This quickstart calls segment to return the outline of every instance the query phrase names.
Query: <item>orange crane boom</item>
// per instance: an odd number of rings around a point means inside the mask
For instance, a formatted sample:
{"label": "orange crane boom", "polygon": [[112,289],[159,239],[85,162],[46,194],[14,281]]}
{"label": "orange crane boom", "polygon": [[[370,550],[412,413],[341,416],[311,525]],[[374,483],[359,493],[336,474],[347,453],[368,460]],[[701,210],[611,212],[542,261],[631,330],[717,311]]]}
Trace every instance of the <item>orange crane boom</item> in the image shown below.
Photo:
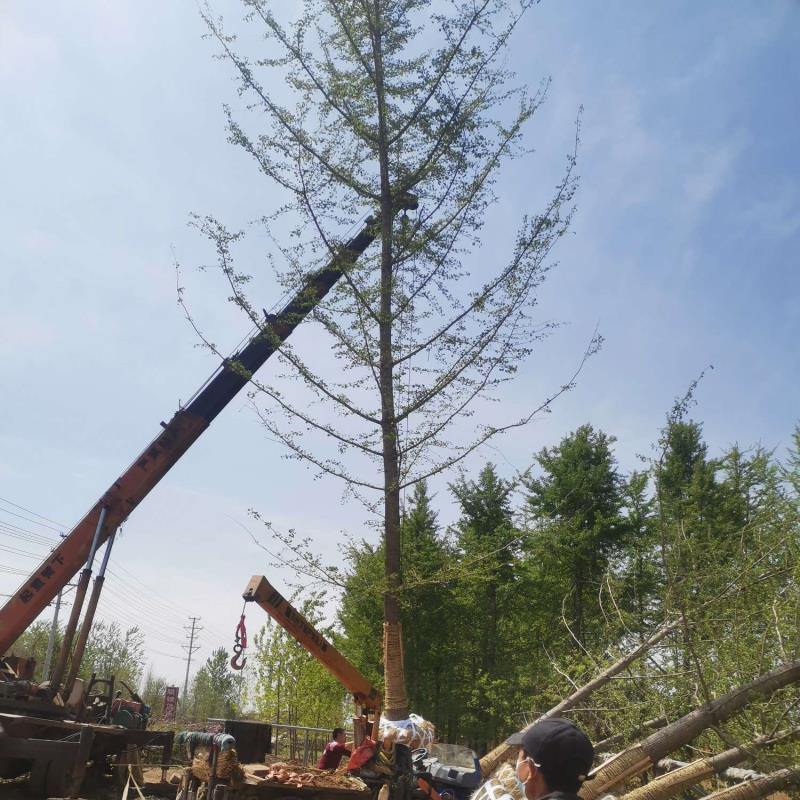
{"label": "orange crane boom", "polygon": [[332,674],[353,696],[355,702],[363,712],[370,711],[378,717],[382,706],[382,697],[379,691],[298,611],[273,587],[265,577],[256,575],[251,578],[243,595],[245,601],[255,602],[263,609]]}
{"label": "orange crane boom", "polygon": [[[281,311],[266,318],[264,324],[240,351],[224,361],[215,373],[186,406],[180,408],[168,423],[161,422],[162,430],[44,560],[0,610],[0,657],[4,654],[66,584],[84,567],[76,594],[76,605],[84,599],[91,572],[91,564],[97,551],[199,437],[222,410],[249,381],[251,376],[279,347],[374,240],[381,226],[370,216],[360,232],[344,245],[325,267],[309,275],[303,286]],[[397,199],[395,211],[417,208],[417,198],[407,193]]]}

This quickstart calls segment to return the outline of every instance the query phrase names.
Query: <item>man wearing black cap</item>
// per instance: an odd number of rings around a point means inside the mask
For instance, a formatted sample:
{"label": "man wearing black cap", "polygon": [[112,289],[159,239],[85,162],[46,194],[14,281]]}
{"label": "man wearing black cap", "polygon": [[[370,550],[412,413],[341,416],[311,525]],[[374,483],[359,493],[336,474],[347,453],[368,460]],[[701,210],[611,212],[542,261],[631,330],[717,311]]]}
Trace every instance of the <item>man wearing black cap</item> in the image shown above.
{"label": "man wearing black cap", "polygon": [[526,800],[542,800],[547,797],[556,800],[575,800],[577,792],[590,771],[594,756],[593,746],[584,732],[570,722],[559,718],[544,720],[510,737],[505,744],[520,747],[516,765],[516,775]]}

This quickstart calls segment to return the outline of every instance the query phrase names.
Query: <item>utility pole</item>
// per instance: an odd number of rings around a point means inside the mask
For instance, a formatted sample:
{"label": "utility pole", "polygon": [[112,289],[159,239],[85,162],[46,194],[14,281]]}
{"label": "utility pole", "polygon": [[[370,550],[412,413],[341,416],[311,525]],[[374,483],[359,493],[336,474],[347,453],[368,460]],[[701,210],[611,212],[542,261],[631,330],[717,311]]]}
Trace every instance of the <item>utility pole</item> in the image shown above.
{"label": "utility pole", "polygon": [[42,681],[48,681],[53,653],[55,638],[58,627],[58,619],[62,598],[62,594],[63,588],[58,593],[56,600],[55,608],[51,628],[49,634],[47,647],[42,676]]}
{"label": "utility pole", "polygon": [[183,698],[183,705],[184,717],[186,716],[188,693],[188,686],[190,666],[193,653],[201,646],[194,644],[196,634],[204,629],[196,625],[200,617],[189,617],[191,624],[191,628],[184,626],[189,640],[188,645],[183,645],[183,649],[187,651],[187,660]]}
{"label": "utility pole", "polygon": [[[63,595],[69,590],[75,588],[76,584],[66,584],[59,592],[56,599],[54,614],[48,638],[48,642],[41,680],[43,682],[49,679],[56,637],[58,633],[58,621],[60,609],[64,603],[62,603]],[[67,608],[70,605],[66,604]]]}
{"label": "utility pole", "polygon": [[[58,619],[62,598],[63,587],[59,591],[56,600],[55,610],[51,627],[49,634],[45,659],[43,667],[42,678],[42,682],[47,681],[49,677],[55,640],[58,627]],[[63,533],[60,536],[62,540],[66,537]]]}

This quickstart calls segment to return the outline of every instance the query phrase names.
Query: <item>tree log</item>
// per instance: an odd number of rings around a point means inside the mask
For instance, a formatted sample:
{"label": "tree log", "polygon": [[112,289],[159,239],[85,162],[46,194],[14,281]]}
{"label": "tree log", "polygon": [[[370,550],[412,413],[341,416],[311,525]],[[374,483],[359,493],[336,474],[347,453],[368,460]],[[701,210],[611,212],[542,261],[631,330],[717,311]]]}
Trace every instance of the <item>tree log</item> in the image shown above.
{"label": "tree log", "polygon": [[769,696],[779,689],[800,680],[800,661],[794,661],[783,665],[732,691],[698,708],[607,761],[594,770],[590,779],[582,787],[579,794],[583,800],[593,800],[613,787],[643,772],[665,756],[693,739],[706,728],[729,718],[751,702],[761,697]]}
{"label": "tree log", "polygon": [[[566,711],[573,708],[593,692],[607,683],[616,675],[647,652],[653,646],[662,640],[670,633],[678,627],[678,621],[661,626],[650,637],[570,695],[529,725],[526,730],[541,720],[562,715]],[[502,743],[485,755],[480,761],[482,775],[488,775],[496,769],[498,765],[515,755],[517,748]]]}
{"label": "tree log", "polygon": [[800,785],[800,768],[794,767],[776,771],[765,776],[744,782],[718,791],[705,796],[702,800],[757,800],[781,789]]}
{"label": "tree log", "polygon": [[627,738],[629,739],[639,735],[649,730],[660,729],[667,725],[669,721],[667,717],[661,717],[646,721],[639,727],[629,732],[621,732],[594,743],[595,753],[609,752],[611,747],[615,747]]}
{"label": "tree log", "polygon": [[[666,800],[690,786],[695,785],[709,778],[723,773],[735,764],[739,763],[751,756],[753,752],[776,741],[775,737],[763,735],[746,744],[735,747],[713,756],[688,763],[674,762],[678,767],[656,778],[645,785],[637,788],[621,796],[619,800]],[[657,763],[662,764],[663,760]]]}

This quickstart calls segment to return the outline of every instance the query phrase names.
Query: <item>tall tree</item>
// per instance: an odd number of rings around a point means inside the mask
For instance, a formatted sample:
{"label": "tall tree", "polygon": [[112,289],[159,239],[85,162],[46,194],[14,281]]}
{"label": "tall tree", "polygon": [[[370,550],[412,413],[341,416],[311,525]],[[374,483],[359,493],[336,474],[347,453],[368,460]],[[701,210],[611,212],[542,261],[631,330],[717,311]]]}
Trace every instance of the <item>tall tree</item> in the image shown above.
{"label": "tall tree", "polygon": [[612,449],[615,439],[587,424],[567,436],[555,447],[542,449],[535,457],[541,474],[527,480],[528,504],[537,526],[536,549],[541,556],[542,571],[552,570],[554,575],[560,573],[564,576],[559,599],[569,595],[569,623],[578,642],[585,643],[589,631],[588,620],[591,609],[597,606],[596,597],[611,554],[620,543],[624,530],[620,512],[622,504],[621,483]]}
{"label": "tall tree", "polygon": [[[400,594],[400,610],[404,633],[404,654],[408,672],[408,694],[411,707],[418,713],[440,723],[446,716],[451,693],[453,654],[449,646],[451,639],[449,627],[453,615],[452,592],[446,581],[454,572],[454,553],[439,533],[437,515],[432,507],[426,484],[423,480],[415,486],[404,512],[401,525],[401,551],[405,579]],[[348,548],[350,570],[339,612],[344,634],[342,646],[347,655],[377,684],[383,675],[380,653],[375,646],[381,635],[381,583],[375,579],[383,562],[382,548],[363,543]]]}
{"label": "tall tree", "polygon": [[[269,255],[281,285],[294,291],[308,271],[337,256],[344,231],[377,211],[371,230],[381,239],[378,249],[346,267],[344,277],[309,316],[319,332],[307,337],[312,349],[283,344],[279,356],[287,374],[297,379],[298,392],[253,380],[254,395],[263,398],[262,418],[269,431],[297,457],[338,478],[381,519],[385,575],[383,603],[387,716],[402,719],[408,712],[401,642],[401,492],[421,479],[451,467],[496,434],[527,423],[537,410],[533,406],[518,418],[482,423],[470,439],[451,437],[455,424],[476,411],[491,411],[485,401],[519,368],[551,326],[534,324],[529,315],[554,242],[566,231],[572,212],[574,154],[569,156],[563,179],[542,212],[522,217],[516,236],[506,246],[496,241],[474,277],[468,270],[471,254],[479,251],[479,233],[495,198],[492,188],[500,164],[523,153],[522,134],[545,96],[514,86],[502,60],[512,32],[535,0],[455,0],[444,9],[423,0],[309,0],[295,6],[258,0],[243,0],[247,23],[256,26],[258,36],[236,39],[206,7],[203,16],[223,55],[233,66],[254,116],[248,118],[227,108],[230,140],[251,156],[277,193],[275,206],[260,219],[276,248]],[[206,216],[196,224],[213,241],[230,298],[257,327],[266,327],[260,305],[246,293],[249,276],[236,268],[233,251],[243,235]],[[398,216],[410,191],[419,197],[419,212],[412,217]],[[248,52],[248,43],[266,41],[266,51]],[[329,347],[338,359],[337,365],[319,356]]]}
{"label": "tall tree", "polygon": [[153,673],[152,667],[150,667],[143,680],[141,689],[139,693],[145,703],[151,708],[151,719],[159,719],[163,716],[164,712],[165,691],[168,684],[166,679]]}
{"label": "tall tree", "polygon": [[113,676],[134,688],[138,685],[143,671],[145,660],[144,648],[145,644],[144,633],[136,626],[124,630],[115,622],[94,621],[83,657],[79,673],[80,677],[87,679],[95,672],[100,678]]}
{"label": "tall tree", "polygon": [[405,577],[404,590],[401,595],[401,616],[404,632],[404,652],[408,673],[408,694],[411,707],[430,719],[441,720],[446,712],[449,655],[446,647],[438,646],[447,640],[442,634],[451,621],[452,609],[450,605],[452,589],[441,580],[447,574],[452,554],[439,534],[437,515],[432,506],[426,483],[422,481],[415,485],[407,511],[403,516],[401,527],[401,551]]}
{"label": "tall tree", "polygon": [[519,613],[520,588],[515,560],[519,553],[519,533],[514,524],[510,499],[514,484],[499,477],[493,464],[486,464],[474,482],[462,477],[450,486],[459,504],[461,515],[456,527],[462,567],[457,589],[458,617],[456,637],[461,643],[463,694],[464,713],[461,723],[463,731],[478,749],[485,750],[487,745],[496,741],[499,727],[505,720],[509,707],[517,698],[513,690],[515,654],[519,641],[517,628],[509,624],[515,604]]}
{"label": "tall tree", "polygon": [[633,625],[641,634],[653,628],[663,615],[660,600],[660,592],[663,586],[663,576],[658,551],[658,542],[656,530],[655,501],[649,490],[650,475],[648,471],[634,471],[622,481],[621,497],[624,508],[624,539],[620,554],[619,565],[622,578],[623,603],[632,616]]}

